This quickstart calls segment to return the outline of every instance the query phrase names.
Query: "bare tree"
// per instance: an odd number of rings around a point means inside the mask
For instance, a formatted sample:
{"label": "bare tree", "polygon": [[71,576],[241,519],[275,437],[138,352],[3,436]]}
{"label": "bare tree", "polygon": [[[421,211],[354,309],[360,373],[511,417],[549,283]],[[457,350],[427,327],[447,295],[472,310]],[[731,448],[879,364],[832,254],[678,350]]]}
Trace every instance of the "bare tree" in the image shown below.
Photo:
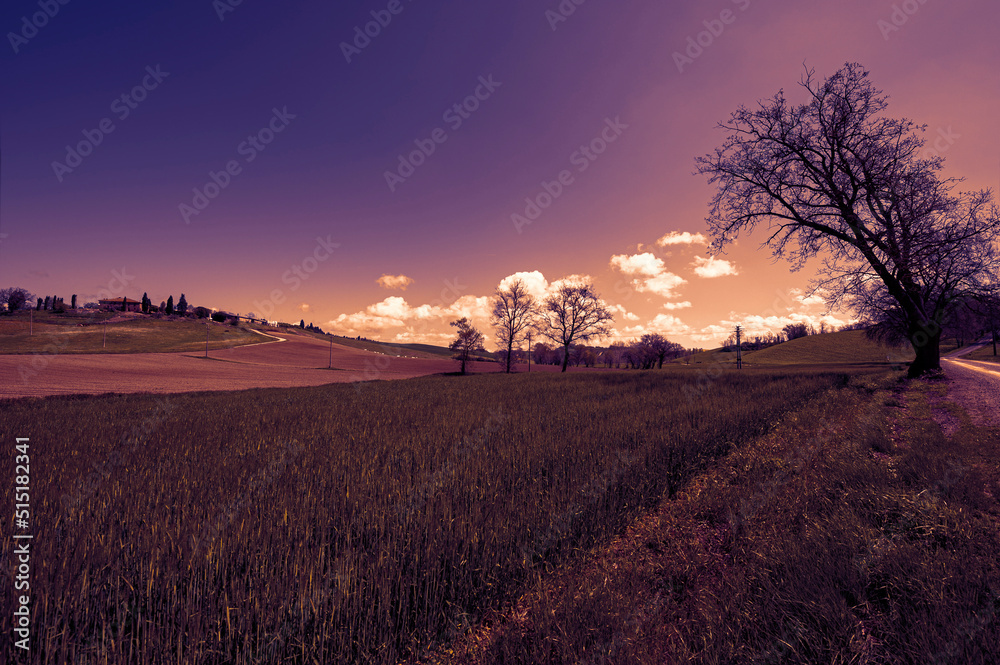
{"label": "bare tree", "polygon": [[658,334],[653,333],[643,335],[640,340],[641,344],[646,348],[649,355],[656,363],[658,369],[662,369],[662,366],[665,359],[678,357],[683,354],[684,349],[680,344],[670,341]]}
{"label": "bare tree", "polygon": [[563,348],[562,372],[566,371],[570,356],[570,346],[576,341],[586,341],[606,336],[611,332],[612,315],[603,302],[595,292],[592,283],[577,285],[564,285],[554,294],[544,301],[540,316],[539,329],[540,333]]}
{"label": "bare tree", "polygon": [[626,346],[624,342],[616,341],[611,344],[608,349],[605,356],[607,360],[608,367],[610,368],[613,364],[616,369],[620,367],[626,352]]}
{"label": "bare tree", "polygon": [[14,312],[27,306],[30,300],[32,300],[35,296],[24,289],[19,287],[13,287],[0,290],[0,307],[6,306],[9,312]]}
{"label": "bare tree", "polygon": [[821,84],[809,69],[800,83],[808,95],[806,104],[789,105],[782,91],[752,110],[741,106],[721,127],[730,133],[716,152],[697,159],[698,172],[718,186],[708,218],[715,251],[764,222],[770,234],[764,244],[799,268],[808,259],[821,253],[825,260],[816,286],[828,289],[830,307],[847,304],[868,320],[890,320],[915,347],[916,358],[909,368],[911,377],[940,368],[941,325],[949,302],[958,296],[997,290],[997,279],[988,270],[996,261],[1000,219],[990,191],[952,194],[956,180],[938,178],[944,159],[920,154],[925,141],[916,132],[926,130],[909,120],[883,117],[888,98],[871,84],[862,65],[849,63]]}
{"label": "bare tree", "polygon": [[477,351],[483,351],[483,345],[484,337],[471,323],[467,318],[464,317],[456,321],[451,322],[450,325],[458,328],[458,336],[448,347],[456,352],[455,358],[459,360],[461,364],[461,373],[466,375],[466,370],[467,364],[472,354]]}
{"label": "bare tree", "polygon": [[493,298],[490,324],[495,328],[502,352],[500,356],[505,365],[505,372],[510,374],[514,347],[532,327],[537,307],[535,300],[527,291],[522,280],[517,279],[506,288],[498,288]]}
{"label": "bare tree", "polygon": [[788,341],[808,336],[808,329],[805,323],[789,323],[782,328],[782,331]]}

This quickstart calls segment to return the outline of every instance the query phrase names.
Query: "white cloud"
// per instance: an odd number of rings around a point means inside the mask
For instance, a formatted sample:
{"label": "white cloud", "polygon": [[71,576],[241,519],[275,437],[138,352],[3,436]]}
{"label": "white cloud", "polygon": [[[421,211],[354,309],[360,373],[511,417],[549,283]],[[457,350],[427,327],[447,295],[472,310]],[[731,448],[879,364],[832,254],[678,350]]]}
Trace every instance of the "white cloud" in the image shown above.
{"label": "white cloud", "polygon": [[446,306],[424,304],[414,307],[400,296],[387,297],[383,301],[370,305],[362,311],[350,314],[342,314],[328,323],[334,332],[350,336],[361,334],[377,334],[383,337],[394,328],[405,329],[395,333],[397,339],[420,339],[427,343],[438,343],[442,335],[449,340],[454,335],[431,331],[431,327],[440,330],[451,321],[464,317],[468,318],[484,332],[488,327],[490,297],[465,295]]}
{"label": "white cloud", "polygon": [[615,255],[611,257],[610,265],[632,279],[632,286],[639,292],[651,292],[666,298],[676,297],[675,289],[686,283],[685,279],[667,270],[663,260],[648,252],[634,255]]}
{"label": "white cloud", "polygon": [[654,277],[666,271],[664,261],[651,253],[646,253],[631,255],[616,255],[612,256],[610,261],[611,265],[621,271],[623,274],[634,277],[642,276],[647,277]]}
{"label": "white cloud", "polygon": [[581,286],[587,284],[593,284],[593,280],[592,276],[584,274],[572,274],[555,281],[550,284],[548,292],[550,295],[558,291],[563,286]]}
{"label": "white cloud", "polygon": [[827,301],[821,295],[814,293],[808,296],[802,295],[796,296],[796,300],[806,306],[825,306]]}
{"label": "white cloud", "polygon": [[677,275],[668,272],[658,276],[648,279],[642,284],[637,284],[635,287],[638,292],[653,292],[665,298],[675,297],[677,295],[675,291],[676,288],[686,283],[686,280]]}
{"label": "white cloud", "polygon": [[301,303],[299,307],[300,310],[304,313],[309,313],[311,309],[311,306],[307,303]]}
{"label": "white cloud", "polygon": [[607,305],[608,310],[612,312],[615,316],[616,320],[620,320],[623,319],[627,321],[637,321],[641,318],[632,312],[628,312],[626,308],[623,305],[617,304],[615,305]]}
{"label": "white cloud", "polygon": [[708,258],[697,256],[692,264],[694,267],[694,272],[700,277],[707,278],[711,278],[730,275],[737,275],[738,271],[734,265],[728,261],[711,257]]}
{"label": "white cloud", "polygon": [[669,302],[663,304],[664,309],[670,310],[674,310],[688,308],[692,307],[692,303],[688,301],[681,302]]}
{"label": "white cloud", "polygon": [[[341,314],[327,324],[332,332],[349,336],[362,335],[388,341],[446,345],[456,336],[447,323],[463,317],[469,318],[473,324],[489,338],[491,331],[489,322],[492,294],[487,296],[464,295],[449,304],[424,304],[413,306],[400,296],[390,296],[357,312]],[[593,282],[591,275],[572,274],[550,283],[540,271],[528,271],[511,274],[500,281],[499,286],[506,287],[516,279],[521,279],[529,293],[540,300],[554,293],[563,285],[576,285]],[[619,305],[612,308],[625,321],[638,321],[639,317]]]}
{"label": "white cloud", "polygon": [[498,286],[503,289],[508,288],[515,281],[520,279],[523,283],[527,292],[537,300],[541,300],[549,295],[549,284],[547,280],[541,272],[536,270],[529,272],[517,272],[502,279]]}
{"label": "white cloud", "polygon": [[661,248],[669,245],[696,244],[708,245],[708,239],[701,233],[692,234],[689,232],[680,232],[674,231],[663,236],[656,242]]}
{"label": "white cloud", "polygon": [[763,316],[731,313],[730,318],[704,328],[698,333],[692,334],[692,338],[703,341],[713,340],[720,343],[728,337],[734,330],[736,325],[742,325],[745,337],[762,336],[771,333],[779,334],[786,325],[803,323],[810,329],[820,330],[824,324],[827,330],[835,329],[854,321],[851,317],[840,317],[832,315],[818,315],[805,312],[794,312],[786,315],[777,315]]}
{"label": "white cloud", "polygon": [[690,335],[692,331],[691,327],[675,316],[661,313],[656,315],[653,319],[645,323],[632,326],[626,326],[616,331],[613,340],[624,340],[637,339],[646,334],[659,334],[670,339]]}
{"label": "white cloud", "polygon": [[376,283],[383,288],[391,290],[399,289],[400,290],[407,290],[405,289],[415,281],[413,279],[405,275],[394,275],[384,274],[376,280]]}

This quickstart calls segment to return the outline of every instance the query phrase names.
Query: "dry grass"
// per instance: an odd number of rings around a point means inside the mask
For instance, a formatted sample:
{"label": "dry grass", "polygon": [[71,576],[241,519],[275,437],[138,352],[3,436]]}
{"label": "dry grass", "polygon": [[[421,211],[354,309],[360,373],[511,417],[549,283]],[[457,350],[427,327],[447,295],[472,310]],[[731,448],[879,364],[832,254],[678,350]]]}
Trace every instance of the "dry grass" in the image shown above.
{"label": "dry grass", "polygon": [[[844,380],[835,373],[723,374],[692,394],[690,372],[493,375],[231,393],[31,399],[5,402],[1,438],[32,437],[32,663],[293,663],[392,662],[459,634],[523,592],[536,576],[564,564],[611,537],[713,460],[767,428],[804,399]],[[12,594],[2,595],[0,632],[11,635]],[[1,468],[11,478],[14,456],[5,454]],[[13,541],[4,538],[0,547],[8,562]],[[13,504],[9,483],[3,500]]]}
{"label": "dry grass", "polygon": [[633,524],[623,537],[537,583],[508,614],[427,661],[451,663],[1000,663],[1000,540],[1000,430],[973,427],[966,417],[950,440],[933,419],[932,402],[941,405],[938,384],[930,383],[897,384],[895,377],[856,377],[846,389],[831,390],[785,418],[774,431],[734,451],[671,498]]}

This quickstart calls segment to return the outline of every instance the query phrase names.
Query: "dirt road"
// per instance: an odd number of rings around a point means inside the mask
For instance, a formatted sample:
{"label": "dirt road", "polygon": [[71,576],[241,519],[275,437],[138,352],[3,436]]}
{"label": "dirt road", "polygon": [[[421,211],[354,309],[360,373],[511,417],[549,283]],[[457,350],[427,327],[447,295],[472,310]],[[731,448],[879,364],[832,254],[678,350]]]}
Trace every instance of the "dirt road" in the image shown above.
{"label": "dirt road", "polygon": [[[329,343],[309,336],[281,332],[282,341],[275,340],[224,350],[212,350],[206,360],[204,353],[64,354],[0,355],[0,398],[75,394],[134,393],[138,392],[165,393],[230,390],[253,388],[313,386],[334,383],[387,379],[400,379],[457,371],[458,365],[455,360],[395,357],[333,344],[332,363],[334,370],[330,370],[331,348]],[[496,363],[472,362],[471,372],[494,372],[500,369]],[[545,366],[542,371],[559,370],[553,366]]]}
{"label": "dirt road", "polygon": [[[975,424],[985,426],[1000,426],[1000,364],[962,359],[961,352],[942,358],[942,366],[949,381],[949,398],[964,407]],[[963,352],[968,352],[973,349],[967,349]]]}

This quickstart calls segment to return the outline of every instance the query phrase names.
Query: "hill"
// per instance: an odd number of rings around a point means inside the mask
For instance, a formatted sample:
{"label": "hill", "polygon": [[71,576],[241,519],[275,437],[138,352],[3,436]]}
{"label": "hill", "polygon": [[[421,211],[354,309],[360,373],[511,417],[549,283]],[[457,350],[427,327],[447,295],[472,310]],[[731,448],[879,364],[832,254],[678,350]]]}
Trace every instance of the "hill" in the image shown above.
{"label": "hill", "polygon": [[[295,327],[291,328],[282,328],[281,333],[302,334],[325,340],[332,336],[334,343],[347,347],[398,357],[449,359],[453,358],[454,352],[449,348],[426,344],[404,344],[346,337],[333,334],[329,335]],[[488,352],[472,356],[475,360],[492,361],[493,357]]]}
{"label": "hill", "polygon": [[90,310],[60,314],[49,312],[31,312],[33,320],[29,325],[29,312],[0,316],[0,354],[35,354],[160,353],[204,350],[206,341],[206,327],[208,327],[210,349],[223,349],[241,345],[258,343],[266,340],[243,324],[236,326],[187,318],[151,318],[143,315]]}
{"label": "hill", "polygon": [[[835,364],[840,365],[855,365],[890,364],[908,362],[914,357],[911,349],[893,348],[868,340],[863,331],[853,330],[802,337],[757,351],[743,351],[743,363],[750,366],[815,365]],[[736,352],[727,352],[720,348],[696,354],[691,357],[691,364],[735,363]],[[686,358],[676,362],[687,363]]]}

